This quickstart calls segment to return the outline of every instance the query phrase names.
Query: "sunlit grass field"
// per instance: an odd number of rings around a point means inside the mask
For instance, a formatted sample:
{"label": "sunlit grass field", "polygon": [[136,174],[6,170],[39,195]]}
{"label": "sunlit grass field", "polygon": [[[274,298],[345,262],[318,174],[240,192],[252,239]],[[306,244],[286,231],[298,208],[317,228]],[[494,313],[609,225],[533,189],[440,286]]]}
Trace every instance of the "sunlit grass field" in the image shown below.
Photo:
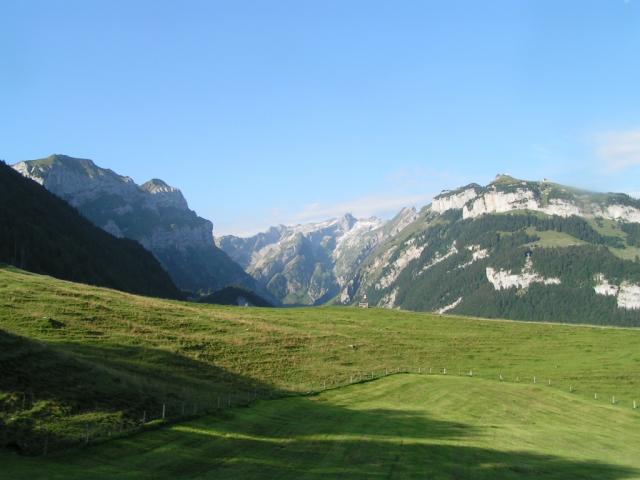
{"label": "sunlit grass field", "polygon": [[[302,478],[366,478],[425,478],[491,478],[497,471],[503,478],[629,478],[638,466],[631,449],[636,447],[640,409],[632,410],[633,399],[640,403],[640,330],[491,320],[385,310],[340,307],[276,309],[222,307],[146,298],[2,268],[0,274],[0,420],[23,423],[19,446],[32,456],[48,452],[44,460],[9,454],[0,457],[0,466],[16,473],[12,478],[37,477],[36,469],[79,476],[82,469],[94,478],[143,477],[160,478],[158,471],[184,478]],[[120,425],[159,417],[164,404],[170,421],[195,415],[191,423],[176,423],[159,430],[109,441],[65,456],[64,450],[81,442],[88,424]],[[399,369],[422,375],[396,375],[311,396],[265,400],[342,385]],[[229,397],[252,402],[250,408],[217,408]],[[186,463],[195,465],[183,477],[177,473]]]}
{"label": "sunlit grass field", "polygon": [[89,473],[92,479],[187,478],[224,479],[419,478],[447,479],[456,478],[570,479],[581,478],[606,479],[640,478],[640,458],[637,447],[640,441],[640,414],[538,385],[507,384],[476,378],[468,378],[401,374],[370,382],[329,391],[316,396],[262,401],[249,408],[235,409],[222,416],[210,416],[74,452],[38,458],[0,457],[7,478],[54,479],[84,479]]}

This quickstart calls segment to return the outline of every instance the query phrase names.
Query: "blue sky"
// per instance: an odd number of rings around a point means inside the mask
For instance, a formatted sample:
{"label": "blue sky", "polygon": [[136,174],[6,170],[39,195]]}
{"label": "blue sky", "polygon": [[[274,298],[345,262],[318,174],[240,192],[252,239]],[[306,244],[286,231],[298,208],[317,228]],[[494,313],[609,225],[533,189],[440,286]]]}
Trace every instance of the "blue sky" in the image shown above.
{"label": "blue sky", "polygon": [[543,178],[599,190],[640,193],[640,0],[466,1],[305,1],[33,1],[25,0],[0,4],[0,157],[9,163],[58,153],[87,158],[141,182],[156,176],[182,189],[192,208],[215,223],[214,233],[248,234],[273,224],[306,222],[345,213],[389,216],[404,205],[422,205],[441,190],[470,182],[487,183],[498,171],[529,179]]}

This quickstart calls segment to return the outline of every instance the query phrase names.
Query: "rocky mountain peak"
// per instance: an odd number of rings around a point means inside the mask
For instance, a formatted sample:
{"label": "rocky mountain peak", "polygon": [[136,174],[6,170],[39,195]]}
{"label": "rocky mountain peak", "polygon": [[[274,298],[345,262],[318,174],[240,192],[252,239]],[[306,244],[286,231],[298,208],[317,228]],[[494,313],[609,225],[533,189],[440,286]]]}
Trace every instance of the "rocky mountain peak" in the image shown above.
{"label": "rocky mountain peak", "polygon": [[140,189],[151,194],[156,207],[171,207],[181,209],[183,210],[188,209],[188,205],[180,190],[168,184],[162,180],[153,178],[140,186]]}
{"label": "rocky mountain peak", "polygon": [[81,214],[103,229],[116,236],[134,239],[155,255],[180,288],[191,291],[210,292],[231,284],[244,285],[250,288],[256,287],[255,281],[225,254],[215,246],[212,234],[213,224],[208,220],[200,217],[190,209],[180,190],[159,179],[153,179],[139,186],[130,178],[100,167],[89,159],[79,159],[62,155],[53,155],[42,159],[19,162],[12,167],[24,176],[32,179],[76,207]]}
{"label": "rocky mountain peak", "polygon": [[339,220],[338,222],[343,231],[347,231],[351,229],[356,223],[358,220],[350,213],[345,213]]}
{"label": "rocky mountain peak", "polygon": [[119,175],[109,169],[98,167],[92,160],[76,158],[64,155],[54,154],[42,159],[19,162],[12,166],[18,172],[42,185],[50,191],[64,198],[76,207],[88,201],[92,201],[103,195],[132,196],[137,192],[138,188],[131,178]]}
{"label": "rocky mountain peak", "polygon": [[169,185],[161,179],[154,178],[141,185],[141,189],[145,190],[152,194],[179,191],[178,189]]}

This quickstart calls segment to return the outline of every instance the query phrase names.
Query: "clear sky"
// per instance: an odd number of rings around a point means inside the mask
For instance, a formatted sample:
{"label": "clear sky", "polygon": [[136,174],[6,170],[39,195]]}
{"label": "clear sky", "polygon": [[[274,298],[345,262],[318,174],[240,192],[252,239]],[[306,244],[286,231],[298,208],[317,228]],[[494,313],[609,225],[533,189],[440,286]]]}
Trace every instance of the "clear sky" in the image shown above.
{"label": "clear sky", "polygon": [[141,182],[156,176],[182,189],[193,210],[214,222],[214,233],[247,234],[277,223],[296,223],[336,216],[348,210],[359,216],[390,215],[405,205],[423,205],[440,190],[472,182],[487,183],[498,171],[529,179],[548,179],[604,191],[640,192],[640,0],[377,1],[373,0],[211,1],[22,0],[0,2],[0,157],[9,163],[60,153],[87,158]]}

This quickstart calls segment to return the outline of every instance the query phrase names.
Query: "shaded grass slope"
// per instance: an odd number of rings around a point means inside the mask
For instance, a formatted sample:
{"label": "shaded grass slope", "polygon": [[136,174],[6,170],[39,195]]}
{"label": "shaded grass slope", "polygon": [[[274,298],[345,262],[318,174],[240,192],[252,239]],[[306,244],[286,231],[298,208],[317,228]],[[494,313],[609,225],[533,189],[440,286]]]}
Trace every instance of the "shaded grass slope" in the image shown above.
{"label": "shaded grass slope", "polygon": [[225,416],[211,416],[83,450],[83,455],[65,454],[35,460],[0,454],[6,473],[13,479],[81,479],[91,472],[92,479],[174,479],[319,479],[332,478],[355,479],[564,479],[573,478],[606,480],[640,478],[640,457],[636,454],[640,438],[640,415],[537,385],[507,384],[473,378],[397,375],[380,380],[330,391],[311,397],[264,401],[249,409],[238,409]]}

